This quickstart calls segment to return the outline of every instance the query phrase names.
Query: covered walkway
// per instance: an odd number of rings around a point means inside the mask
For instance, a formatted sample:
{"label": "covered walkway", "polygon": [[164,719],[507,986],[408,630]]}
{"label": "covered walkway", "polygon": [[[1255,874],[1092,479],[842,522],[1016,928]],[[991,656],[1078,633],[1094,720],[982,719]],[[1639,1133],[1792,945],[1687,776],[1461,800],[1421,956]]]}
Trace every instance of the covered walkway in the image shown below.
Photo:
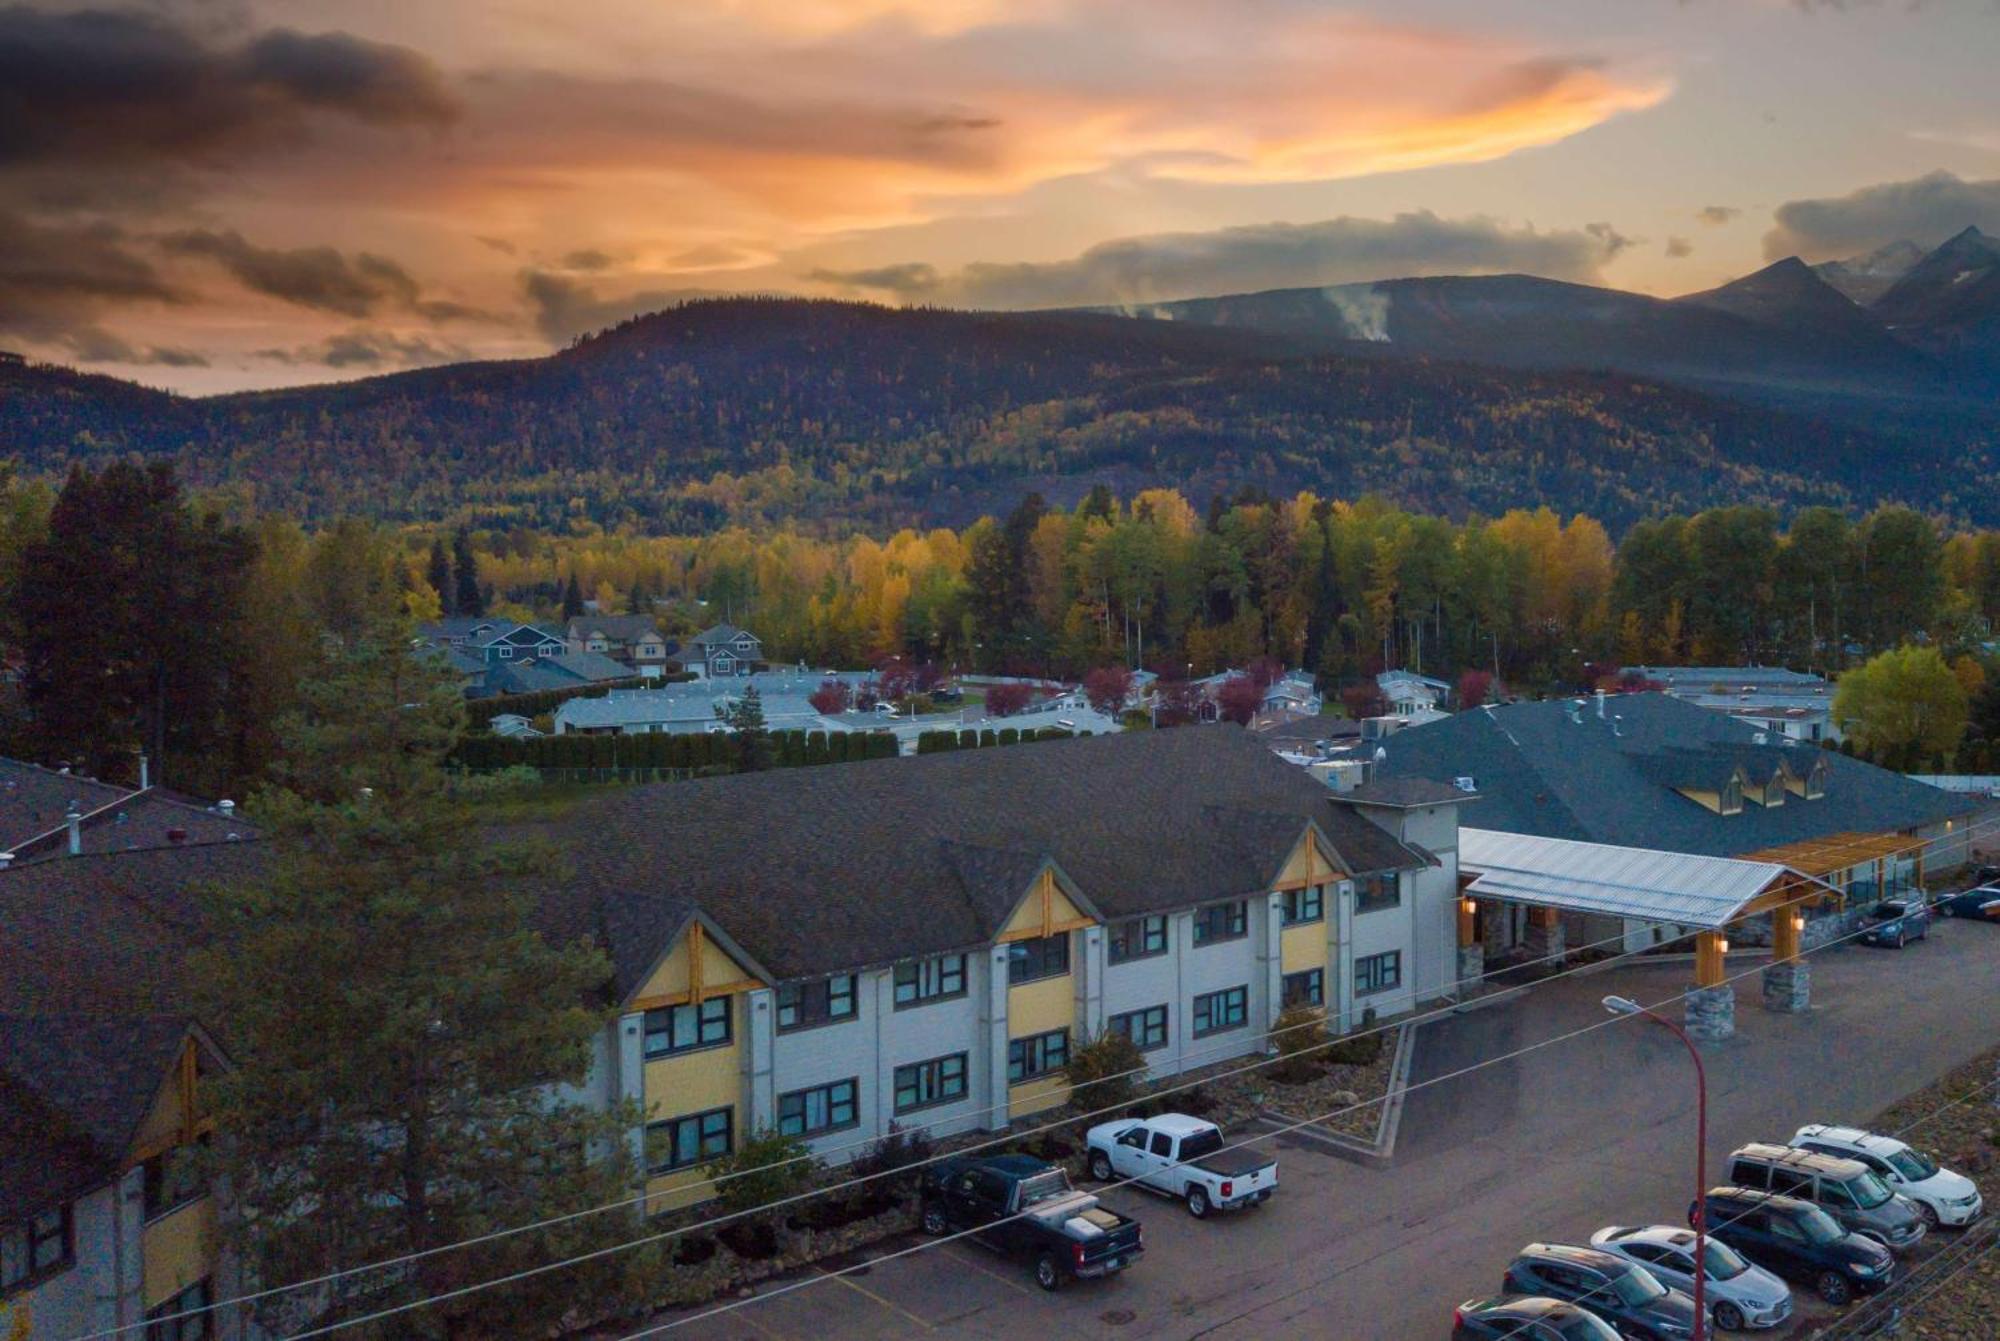
{"label": "covered walkway", "polygon": [[1773,962],[1764,972],[1763,997],[1767,1008],[1800,1011],[1810,1003],[1809,967],[1799,956],[1804,906],[1841,896],[1815,873],[1781,861],[1734,859],[1461,827],[1459,850],[1462,891],[1459,916],[1462,979],[1483,970],[1484,948],[1480,943],[1481,902],[1525,905],[1529,909],[1527,950],[1536,959],[1559,960],[1565,950],[1562,914],[1574,913],[1695,931],[1695,983],[1686,1000],[1689,1029],[1707,1038],[1727,1037],[1734,1032],[1734,990],[1723,979],[1728,930],[1752,917],[1770,917]]}

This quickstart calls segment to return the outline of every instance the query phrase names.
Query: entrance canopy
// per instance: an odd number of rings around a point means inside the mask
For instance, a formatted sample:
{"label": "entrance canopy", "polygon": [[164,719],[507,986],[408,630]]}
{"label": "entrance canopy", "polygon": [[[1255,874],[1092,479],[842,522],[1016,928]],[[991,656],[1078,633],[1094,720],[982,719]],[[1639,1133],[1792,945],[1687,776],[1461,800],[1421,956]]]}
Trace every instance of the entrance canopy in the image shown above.
{"label": "entrance canopy", "polygon": [[1851,832],[1795,842],[1746,854],[1746,860],[1779,863],[1813,876],[1822,876],[1854,867],[1872,865],[1879,860],[1921,850],[1922,842],[1900,834]]}
{"label": "entrance canopy", "polygon": [[1835,890],[1790,865],[1602,844],[1463,827],[1459,831],[1460,870],[1476,877],[1463,892],[1474,898],[1484,897],[1579,912],[1717,930],[1743,918],[1792,904],[1838,896]]}

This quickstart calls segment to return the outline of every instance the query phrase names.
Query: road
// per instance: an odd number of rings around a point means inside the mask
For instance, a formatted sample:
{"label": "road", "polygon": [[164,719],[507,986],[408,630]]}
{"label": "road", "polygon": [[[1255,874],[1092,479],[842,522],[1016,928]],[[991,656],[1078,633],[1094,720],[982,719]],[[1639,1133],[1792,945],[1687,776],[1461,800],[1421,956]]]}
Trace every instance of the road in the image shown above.
{"label": "road", "polygon": [[[1607,1019],[1598,1000],[1612,991],[1655,1003],[1685,986],[1687,965],[1624,967],[1536,986],[1517,999],[1424,1026],[1394,1169],[1372,1170],[1332,1158],[1289,1137],[1274,1137],[1284,1186],[1269,1207],[1238,1217],[1195,1222],[1173,1205],[1126,1187],[1106,1194],[1108,1204],[1144,1219],[1148,1254],[1135,1268],[1108,1282],[1076,1284],[1051,1297],[1036,1291],[1022,1268],[964,1242],[932,1243],[898,1259],[878,1260],[927,1242],[916,1238],[876,1245],[856,1275],[769,1282],[744,1306],[710,1318],[662,1315],[663,1337],[795,1341],[889,1336],[1250,1338],[1297,1335],[1365,1341],[1445,1336],[1454,1303],[1493,1291],[1511,1254],[1532,1239],[1580,1242],[1605,1222],[1682,1221],[1692,1192],[1693,1102],[1689,1059],[1667,1031],[1631,1019],[1449,1080],[1452,1071]],[[1806,1120],[1861,1120],[2000,1040],[2000,928],[1943,922],[1929,939],[1901,952],[1854,947],[1813,955],[1815,1010],[1792,1018],[1761,1010],[1755,975],[1739,981],[1738,1038],[1704,1049],[1710,1083],[1711,1181],[1731,1148],[1753,1139],[1781,1139]]]}

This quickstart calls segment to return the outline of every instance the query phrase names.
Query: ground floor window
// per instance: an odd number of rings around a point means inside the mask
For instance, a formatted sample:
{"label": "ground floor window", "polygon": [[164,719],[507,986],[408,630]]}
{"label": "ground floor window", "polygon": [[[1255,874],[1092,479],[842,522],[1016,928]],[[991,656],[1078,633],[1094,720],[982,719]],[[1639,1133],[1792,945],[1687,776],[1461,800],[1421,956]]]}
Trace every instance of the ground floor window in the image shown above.
{"label": "ground floor window", "polygon": [[1110,1016],[1106,1024],[1110,1032],[1124,1035],[1143,1052],[1165,1046],[1168,1041],[1168,1007],[1163,1004],[1142,1009]]}
{"label": "ground floor window", "polygon": [[647,1151],[649,1167],[655,1175],[687,1169],[728,1156],[733,1149],[733,1109],[721,1108],[650,1123],[647,1130]]}
{"label": "ground floor window", "polygon": [[211,1279],[204,1278],[149,1311],[147,1317],[146,1341],[202,1341],[214,1335],[212,1303],[213,1295]]}
{"label": "ground floor window", "polygon": [[1192,1035],[1200,1037],[1241,1027],[1247,1022],[1247,986],[1239,986],[1194,997]]}
{"label": "ground floor window", "polygon": [[858,1079],[850,1079],[783,1094],[778,1097],[778,1130],[783,1135],[809,1137],[858,1125]]}
{"label": "ground floor window", "polygon": [[963,1099],[967,1092],[967,1054],[963,1052],[897,1067],[894,1073],[895,1110],[898,1114]]}
{"label": "ground floor window", "polygon": [[1009,1083],[1019,1083],[1061,1071],[1068,1063],[1069,1029],[1063,1028],[1009,1042]]}
{"label": "ground floor window", "polygon": [[1355,994],[1360,995],[1390,991],[1401,986],[1401,951],[1391,951],[1357,959],[1355,963]]}
{"label": "ground floor window", "polygon": [[1282,1003],[1287,1008],[1301,1005],[1316,1006],[1324,1005],[1324,970],[1319,968],[1284,975]]}

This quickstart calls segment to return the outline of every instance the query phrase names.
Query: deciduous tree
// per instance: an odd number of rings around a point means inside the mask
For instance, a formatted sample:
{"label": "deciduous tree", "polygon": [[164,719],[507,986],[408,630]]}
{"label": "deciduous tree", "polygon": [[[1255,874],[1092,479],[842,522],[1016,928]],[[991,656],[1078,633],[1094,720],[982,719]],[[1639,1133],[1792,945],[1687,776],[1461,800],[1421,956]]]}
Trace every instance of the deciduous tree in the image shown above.
{"label": "deciduous tree", "polygon": [[1855,747],[1881,765],[1909,772],[1948,760],[1956,750],[1968,720],[1967,696],[1960,682],[1935,648],[1907,646],[1883,652],[1839,679],[1832,707],[1833,715]]}

